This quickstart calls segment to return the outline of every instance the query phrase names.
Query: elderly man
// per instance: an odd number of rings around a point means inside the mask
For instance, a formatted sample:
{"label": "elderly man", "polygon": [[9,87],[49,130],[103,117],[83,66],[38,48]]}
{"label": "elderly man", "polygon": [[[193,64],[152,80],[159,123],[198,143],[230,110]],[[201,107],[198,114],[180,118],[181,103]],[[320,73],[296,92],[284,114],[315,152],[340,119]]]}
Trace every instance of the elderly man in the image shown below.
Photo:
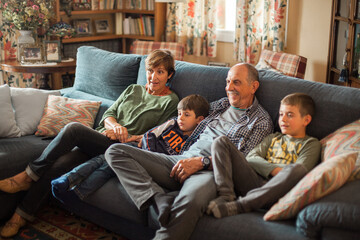
{"label": "elderly man", "polygon": [[[191,146],[184,145],[181,155],[173,156],[150,152],[122,144],[114,144],[106,151],[105,156],[107,161],[134,202],[139,210],[145,210],[153,203],[158,212],[161,227],[156,233],[155,239],[188,239],[193,231],[198,220],[203,214],[210,200],[216,197],[216,189],[212,171],[203,171],[211,169],[211,145],[214,139],[220,136],[227,136],[230,140],[245,155],[274,130],[271,119],[267,112],[260,105],[255,97],[255,93],[259,86],[258,73],[254,67],[248,64],[237,64],[230,69],[226,81],[226,87],[227,97],[211,103],[209,116],[200,123],[189,138],[198,140]],[[178,192],[165,193],[163,188]]]}

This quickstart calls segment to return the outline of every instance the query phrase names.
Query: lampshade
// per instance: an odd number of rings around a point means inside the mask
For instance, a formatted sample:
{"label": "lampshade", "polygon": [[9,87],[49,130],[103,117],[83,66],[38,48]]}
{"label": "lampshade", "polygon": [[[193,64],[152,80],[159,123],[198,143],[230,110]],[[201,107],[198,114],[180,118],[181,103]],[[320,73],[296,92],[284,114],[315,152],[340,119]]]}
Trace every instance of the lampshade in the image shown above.
{"label": "lampshade", "polygon": [[165,2],[169,3],[174,2],[180,3],[181,2],[186,2],[186,0],[155,0],[155,2]]}

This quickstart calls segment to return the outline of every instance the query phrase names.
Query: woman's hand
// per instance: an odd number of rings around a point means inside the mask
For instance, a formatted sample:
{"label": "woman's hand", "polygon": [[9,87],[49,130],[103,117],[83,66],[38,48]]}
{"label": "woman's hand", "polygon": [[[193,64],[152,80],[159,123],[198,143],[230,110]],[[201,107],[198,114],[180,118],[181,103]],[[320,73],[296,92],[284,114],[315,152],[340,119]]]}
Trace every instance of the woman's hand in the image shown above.
{"label": "woman's hand", "polygon": [[186,179],[187,178],[196,172],[202,170],[203,166],[202,165],[201,158],[203,157],[193,157],[191,158],[183,159],[177,162],[175,166],[172,169],[171,174],[170,172],[170,177],[174,177],[175,179],[181,183],[183,183]]}
{"label": "woman's hand", "polygon": [[113,130],[114,133],[116,138],[119,142],[123,143],[127,142],[128,137],[128,133],[127,128],[120,125],[120,124],[115,126],[114,126],[112,130]]}
{"label": "woman's hand", "polygon": [[102,132],[102,134],[109,138],[111,140],[112,140],[116,141],[117,139],[113,131],[114,130],[104,130],[106,131]]}

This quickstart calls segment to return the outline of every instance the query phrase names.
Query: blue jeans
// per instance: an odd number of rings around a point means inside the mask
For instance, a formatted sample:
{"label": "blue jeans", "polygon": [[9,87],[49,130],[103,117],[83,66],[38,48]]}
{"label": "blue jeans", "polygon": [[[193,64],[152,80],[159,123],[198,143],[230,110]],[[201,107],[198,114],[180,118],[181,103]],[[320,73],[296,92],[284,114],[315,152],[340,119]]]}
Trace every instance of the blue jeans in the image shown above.
{"label": "blue jeans", "polygon": [[76,166],[91,158],[104,153],[107,148],[114,142],[107,138],[107,137],[96,131],[79,123],[68,123],[46,148],[41,155],[41,156],[29,164],[26,170],[28,174],[34,181],[30,188],[16,210],[17,213],[24,218],[30,221],[34,219],[35,214],[48,199],[51,192],[51,181],[67,172]]}
{"label": "blue jeans", "polygon": [[74,186],[73,190],[77,195],[82,200],[92,193],[98,189],[104,184],[111,178],[115,176],[115,174],[106,162],[103,154],[95,157],[76,167],[66,174],[65,175],[69,181],[70,187]]}

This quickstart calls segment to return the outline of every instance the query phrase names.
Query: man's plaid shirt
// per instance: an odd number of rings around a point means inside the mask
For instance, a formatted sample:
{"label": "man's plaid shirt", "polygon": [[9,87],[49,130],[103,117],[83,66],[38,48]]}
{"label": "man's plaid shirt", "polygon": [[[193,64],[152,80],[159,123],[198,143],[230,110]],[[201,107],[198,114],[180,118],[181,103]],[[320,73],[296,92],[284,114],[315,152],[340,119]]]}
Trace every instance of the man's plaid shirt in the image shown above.
{"label": "man's plaid shirt", "polygon": [[[273,124],[271,118],[264,108],[260,105],[255,96],[252,106],[245,110],[244,114],[241,117],[228,131],[226,135],[245,156],[258,144],[263,140],[263,138],[273,132]],[[181,154],[185,151],[197,140],[199,136],[210,122],[224,112],[231,106],[227,97],[221,99],[210,104],[210,112],[209,116],[202,121],[195,129],[185,143],[181,150],[179,154]]]}

